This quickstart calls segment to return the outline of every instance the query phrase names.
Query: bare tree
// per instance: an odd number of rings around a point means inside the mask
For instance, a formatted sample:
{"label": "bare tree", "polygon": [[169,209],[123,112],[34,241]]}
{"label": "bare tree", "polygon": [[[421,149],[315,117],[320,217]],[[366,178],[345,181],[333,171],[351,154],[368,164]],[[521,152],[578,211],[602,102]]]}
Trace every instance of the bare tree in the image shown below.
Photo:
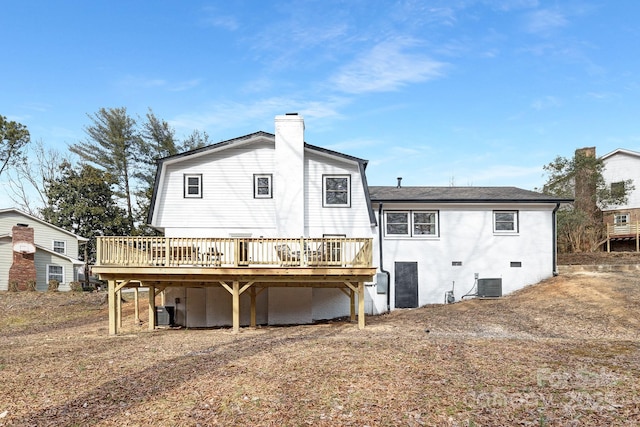
{"label": "bare tree", "polygon": [[61,172],[61,164],[69,159],[69,153],[64,154],[54,148],[46,147],[42,140],[38,140],[29,147],[26,154],[26,158],[15,164],[13,170],[9,172],[9,195],[17,208],[34,216],[40,216],[40,210],[50,204],[46,194],[46,183],[59,179]]}

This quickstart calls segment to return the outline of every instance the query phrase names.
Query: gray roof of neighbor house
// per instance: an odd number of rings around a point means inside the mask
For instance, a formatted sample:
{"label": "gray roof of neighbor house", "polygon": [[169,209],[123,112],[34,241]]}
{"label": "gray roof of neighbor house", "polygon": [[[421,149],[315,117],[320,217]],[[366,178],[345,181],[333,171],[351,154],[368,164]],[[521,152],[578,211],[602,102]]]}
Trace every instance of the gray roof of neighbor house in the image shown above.
{"label": "gray roof of neighbor house", "polygon": [[566,199],[514,187],[422,187],[409,186],[405,187],[389,186],[369,186],[370,200],[374,202],[417,202],[462,203],[512,202],[525,203],[569,203],[574,199]]}

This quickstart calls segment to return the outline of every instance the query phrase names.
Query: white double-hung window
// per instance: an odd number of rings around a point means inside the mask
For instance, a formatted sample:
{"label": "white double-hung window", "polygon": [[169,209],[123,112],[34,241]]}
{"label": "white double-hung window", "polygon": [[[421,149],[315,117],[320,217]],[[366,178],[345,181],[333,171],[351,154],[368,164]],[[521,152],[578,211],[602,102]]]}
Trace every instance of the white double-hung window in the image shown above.
{"label": "white double-hung window", "polygon": [[202,174],[184,174],[184,198],[202,198]]}
{"label": "white double-hung window", "polygon": [[494,233],[502,233],[509,234],[518,233],[518,211],[493,211],[494,227]]}
{"label": "white double-hung window", "polygon": [[254,174],[254,198],[272,198],[272,174]]}
{"label": "white double-hung window", "polygon": [[48,266],[47,264],[47,283],[51,280],[55,280],[59,282],[59,283],[63,283],[64,281],[64,267],[62,266],[49,264]]}
{"label": "white double-hung window", "polygon": [[323,207],[350,207],[351,203],[350,191],[351,177],[350,175],[323,175]]}

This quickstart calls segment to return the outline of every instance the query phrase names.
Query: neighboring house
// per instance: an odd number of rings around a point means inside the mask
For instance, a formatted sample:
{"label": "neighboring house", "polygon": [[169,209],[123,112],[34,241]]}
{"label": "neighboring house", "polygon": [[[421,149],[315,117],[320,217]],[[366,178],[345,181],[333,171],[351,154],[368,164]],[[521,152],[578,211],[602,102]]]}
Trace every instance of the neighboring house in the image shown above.
{"label": "neighboring house", "polygon": [[70,282],[77,280],[77,271],[83,264],[77,258],[80,245],[88,240],[16,209],[9,209],[0,209],[0,290],[8,290],[10,282],[15,281],[24,287],[25,282],[35,281],[37,290],[44,291],[48,289],[48,283],[52,278],[60,282],[59,290],[70,290]]}
{"label": "neighboring house", "polygon": [[148,223],[163,233],[165,238],[98,238],[99,258],[94,271],[110,282],[111,315],[109,333],[117,333],[117,291],[124,287],[141,285],[164,291],[165,304],[174,315],[174,322],[191,328],[232,324],[278,324],[305,323],[354,314],[356,300],[361,328],[364,313],[377,314],[396,308],[441,303],[455,281],[454,297],[459,300],[478,278],[507,293],[555,274],[555,211],[563,200],[511,187],[498,188],[368,187],[365,172],[365,160],[305,143],[303,118],[295,114],[275,117],[275,134],[259,132],[159,160]]}
{"label": "neighboring house", "polygon": [[625,181],[632,180],[633,190],[629,191],[627,204],[610,206],[603,210],[603,219],[608,228],[609,236],[614,236],[609,243],[611,250],[638,250],[638,224],[640,224],[640,152],[623,149],[617,149],[601,157],[604,165],[602,174],[606,184],[610,186],[612,192],[620,192],[625,191]]}

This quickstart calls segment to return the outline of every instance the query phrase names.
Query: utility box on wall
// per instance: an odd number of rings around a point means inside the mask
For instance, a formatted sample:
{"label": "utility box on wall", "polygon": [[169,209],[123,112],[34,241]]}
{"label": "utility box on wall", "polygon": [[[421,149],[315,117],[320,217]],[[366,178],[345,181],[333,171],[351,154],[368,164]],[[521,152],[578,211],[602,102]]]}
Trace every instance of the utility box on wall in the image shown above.
{"label": "utility box on wall", "polygon": [[376,276],[376,286],[377,294],[386,294],[388,291],[388,275],[385,273],[377,273]]}
{"label": "utility box on wall", "polygon": [[477,287],[478,293],[477,297],[484,298],[497,298],[502,296],[502,278],[484,278],[482,279],[478,279]]}

